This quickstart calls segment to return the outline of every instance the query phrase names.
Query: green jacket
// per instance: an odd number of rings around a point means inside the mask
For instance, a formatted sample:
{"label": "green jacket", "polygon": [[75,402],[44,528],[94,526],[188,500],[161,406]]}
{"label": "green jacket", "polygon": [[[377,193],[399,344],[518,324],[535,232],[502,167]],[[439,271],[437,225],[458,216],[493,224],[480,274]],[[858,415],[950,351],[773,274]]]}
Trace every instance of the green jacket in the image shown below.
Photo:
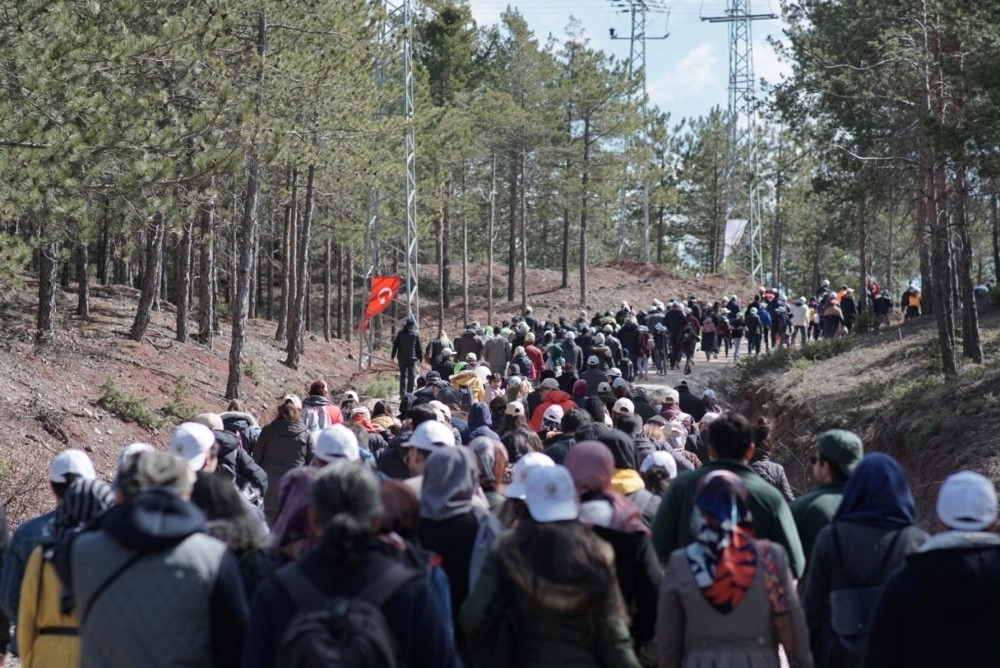
{"label": "green jacket", "polygon": [[671,483],[664,496],[653,524],[653,543],[661,563],[667,562],[672,552],[694,541],[690,523],[694,490],[699,479],[713,470],[728,470],[738,475],[747,487],[749,494],[749,508],[753,517],[753,527],[756,537],[767,539],[783,546],[788,554],[794,577],[800,577],[805,570],[805,559],[797,530],[788,504],[777,489],[765,481],[749,467],[737,461],[714,461],[696,470],[682,473]]}
{"label": "green jacket", "polygon": [[[588,622],[581,605],[579,592],[536,575],[526,562],[512,563],[504,555],[509,533],[501,537],[496,548],[488,555],[478,579],[461,608],[460,622],[466,638],[472,642],[486,631],[492,603],[500,594],[500,559],[504,560],[504,569],[511,581],[504,587],[504,595],[511,596],[518,621],[517,667],[526,668],[641,668],[634,652],[628,626],[623,619],[610,619],[594,628]],[[613,567],[613,553],[607,545],[609,567]]]}
{"label": "green jacket", "polygon": [[812,555],[812,550],[819,532],[830,523],[841,503],[845,482],[831,482],[820,486],[809,493],[797,499],[789,505],[801,540],[804,553],[808,559]]}

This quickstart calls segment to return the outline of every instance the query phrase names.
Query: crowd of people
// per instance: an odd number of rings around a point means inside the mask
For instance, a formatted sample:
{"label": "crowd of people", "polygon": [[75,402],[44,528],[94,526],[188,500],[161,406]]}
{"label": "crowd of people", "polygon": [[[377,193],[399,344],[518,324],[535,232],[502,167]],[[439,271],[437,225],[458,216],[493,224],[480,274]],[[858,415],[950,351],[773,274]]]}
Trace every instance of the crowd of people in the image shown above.
{"label": "crowd of people", "polygon": [[[914,501],[901,465],[883,453],[865,453],[859,436],[839,429],[819,434],[809,458],[814,489],[798,497],[773,453],[772,422],[729,411],[711,389],[696,390],[688,379],[650,391],[633,382],[647,368],[680,364],[673,346],[645,348],[643,335],[664,328],[677,302],[637,315],[624,303],[619,314],[545,324],[528,312],[491,335],[473,325],[454,343],[442,335],[421,348],[415,325],[401,330],[394,353],[410,373],[401,375],[401,401],[364,402],[352,389],[333,399],[325,381],[312,382],[305,397],[285,395],[266,426],[235,402],[224,412],[203,414],[173,430],[167,452],[139,442],[123,448],[112,483],[100,481],[86,452],[71,448],[56,455],[49,473],[54,509],[19,526],[6,546],[0,579],[0,608],[16,628],[10,645],[26,668],[53,666],[513,666],[805,667],[986,665],[995,652],[987,629],[1000,622],[1000,542],[995,485],[977,473],[961,471],[945,479],[938,493],[933,537],[918,526]],[[678,310],[706,339],[705,320],[728,307],[693,303]],[[746,309],[768,310],[764,295]]]}

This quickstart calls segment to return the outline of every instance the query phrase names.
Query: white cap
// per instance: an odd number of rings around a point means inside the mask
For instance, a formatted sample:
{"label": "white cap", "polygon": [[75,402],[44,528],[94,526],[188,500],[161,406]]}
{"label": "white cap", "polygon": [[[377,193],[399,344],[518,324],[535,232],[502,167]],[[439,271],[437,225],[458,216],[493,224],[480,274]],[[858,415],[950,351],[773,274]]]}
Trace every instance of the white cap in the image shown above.
{"label": "white cap", "polygon": [[612,389],[611,385],[605,381],[603,381],[598,384],[597,389],[597,393],[611,393]]}
{"label": "white cap", "polygon": [[302,409],[302,403],[301,398],[294,394],[286,394],[282,399],[281,403],[284,404],[290,401],[294,406],[300,410]]}
{"label": "white cap", "polygon": [[621,378],[622,374],[621,370],[615,367],[613,367],[608,370],[606,375],[610,376],[614,378]]}
{"label": "white cap", "polygon": [[661,466],[667,470],[669,480],[677,477],[677,463],[674,457],[671,453],[664,451],[655,451],[646,455],[640,466],[640,473],[644,473],[654,466]]}
{"label": "white cap", "polygon": [[665,403],[669,398],[670,402],[671,403],[675,404],[679,402],[679,393],[676,389],[668,388],[664,393],[664,399]]}
{"label": "white cap", "polygon": [[541,467],[555,467],[555,462],[548,456],[539,452],[529,452],[523,456],[515,463],[512,475],[512,482],[507,487],[503,494],[508,498],[524,499],[526,490],[526,479],[528,474],[531,469]]}
{"label": "white cap", "polygon": [[601,363],[599,359],[596,355],[592,355],[588,357],[587,364],[590,366],[597,366]]}
{"label": "white cap", "polygon": [[194,418],[191,422],[202,424],[213,430],[223,431],[225,427],[222,419],[220,415],[213,413],[203,413]]}
{"label": "white cap", "polygon": [[72,474],[86,480],[96,479],[96,473],[93,465],[89,457],[83,450],[75,449],[67,449],[59,453],[54,459],[51,467],[49,480],[54,483],[67,483],[66,474]]}
{"label": "white cap", "polygon": [[438,412],[441,420],[450,422],[452,416],[450,408],[442,402],[438,400],[433,400],[427,403],[433,409]]}
{"label": "white cap", "polygon": [[564,411],[562,407],[556,404],[552,404],[543,412],[543,421],[549,421],[559,423],[562,419],[564,415]]}
{"label": "white cap", "polygon": [[215,441],[215,436],[209,428],[202,424],[190,422],[186,422],[178,426],[172,435],[169,448],[170,452],[179,456],[186,461],[190,470],[199,471],[204,467],[208,454]]}
{"label": "white cap", "polygon": [[344,393],[341,401],[344,402],[351,401],[358,402],[359,398],[358,394],[354,390],[349,390]]}
{"label": "white cap", "polygon": [[553,466],[551,467],[537,467],[530,469],[526,477],[524,500],[531,516],[537,522],[552,522],[578,519],[579,513],[577,493],[571,474],[564,466]]}
{"label": "white cap", "polygon": [[720,417],[719,413],[713,412],[706,412],[703,416],[699,424],[709,424]]}
{"label": "white cap", "polygon": [[134,442],[125,446],[121,451],[118,458],[117,471],[122,471],[131,460],[140,453],[147,452],[152,452],[156,450],[153,445],[143,442]]}
{"label": "white cap", "polygon": [[469,362],[475,362],[477,361],[477,357],[475,353],[471,352],[466,355],[466,361]]}
{"label": "white cap", "polygon": [[512,416],[521,416],[525,415],[525,410],[522,402],[518,401],[513,401],[508,403],[505,409],[505,415]]}
{"label": "white cap", "polygon": [[998,507],[996,491],[992,482],[980,474],[970,471],[962,471],[947,477],[939,491],[936,509],[938,519],[950,529],[961,531],[984,531],[997,521]]}
{"label": "white cap", "polygon": [[635,412],[634,404],[630,399],[623,397],[616,401],[613,407],[612,412],[616,414],[634,414]]}
{"label": "white cap", "polygon": [[430,452],[434,452],[443,447],[455,447],[454,433],[450,427],[441,422],[429,420],[418,425],[414,430],[409,439],[403,446],[411,447]]}
{"label": "white cap", "polygon": [[559,385],[558,381],[554,378],[547,378],[541,382],[538,389],[559,389]]}
{"label": "white cap", "polygon": [[360,460],[360,447],[355,433],[340,423],[321,430],[315,441],[315,457],[324,462],[329,463],[338,458],[343,458],[353,462]]}

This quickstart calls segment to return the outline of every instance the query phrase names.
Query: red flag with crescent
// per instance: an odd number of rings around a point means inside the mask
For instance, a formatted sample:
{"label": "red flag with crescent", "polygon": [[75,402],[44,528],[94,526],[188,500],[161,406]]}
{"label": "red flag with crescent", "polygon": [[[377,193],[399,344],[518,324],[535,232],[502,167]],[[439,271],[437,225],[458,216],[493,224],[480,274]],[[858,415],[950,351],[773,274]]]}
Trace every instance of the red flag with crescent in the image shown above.
{"label": "red flag with crescent", "polygon": [[360,329],[366,331],[368,321],[385,310],[396,296],[401,284],[401,279],[397,276],[374,276],[371,281],[371,295],[363,317]]}

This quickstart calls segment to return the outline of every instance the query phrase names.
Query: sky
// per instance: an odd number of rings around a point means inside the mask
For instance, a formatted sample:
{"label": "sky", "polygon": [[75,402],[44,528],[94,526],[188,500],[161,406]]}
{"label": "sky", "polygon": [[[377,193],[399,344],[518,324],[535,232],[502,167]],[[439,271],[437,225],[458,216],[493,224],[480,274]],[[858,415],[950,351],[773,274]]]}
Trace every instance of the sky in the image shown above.
{"label": "sky", "polygon": [[[670,113],[672,125],[684,117],[705,116],[714,105],[726,108],[728,97],[728,25],[703,22],[699,17],[722,15],[725,9],[726,0],[664,0],[670,14],[647,12],[647,36],[651,38],[669,33],[666,40],[647,40],[646,64],[647,86],[651,104]],[[516,7],[524,17],[540,42],[544,43],[549,34],[561,39],[571,16],[579,19],[592,46],[621,58],[628,57],[629,40],[610,40],[609,29],[614,28],[619,36],[629,37],[631,17],[614,6],[629,4],[624,0],[468,0],[474,17],[479,24],[495,24],[508,5]],[[775,83],[791,69],[780,61],[767,41],[768,34],[780,38],[783,22],[779,20],[755,21],[752,25],[755,78]],[[755,0],[750,7],[752,13],[780,13],[779,0]]]}

